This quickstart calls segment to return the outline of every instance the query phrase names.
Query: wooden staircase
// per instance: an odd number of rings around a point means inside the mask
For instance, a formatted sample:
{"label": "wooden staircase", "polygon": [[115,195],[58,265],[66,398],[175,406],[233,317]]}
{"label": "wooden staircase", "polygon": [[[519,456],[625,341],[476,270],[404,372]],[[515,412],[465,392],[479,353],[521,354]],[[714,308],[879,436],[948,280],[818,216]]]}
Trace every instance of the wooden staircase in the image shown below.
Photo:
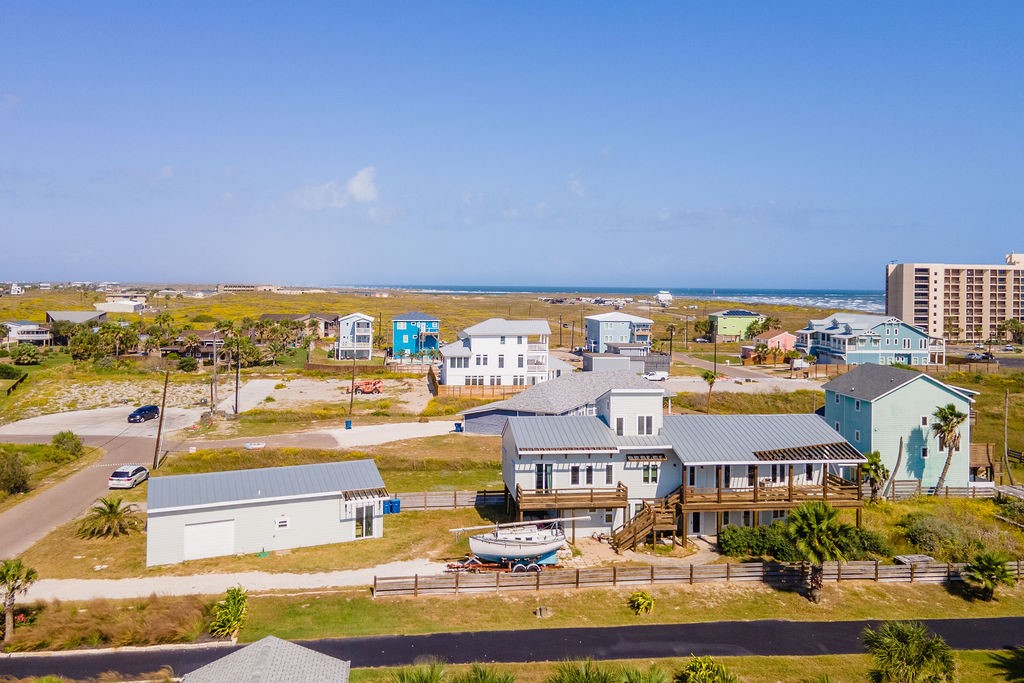
{"label": "wooden staircase", "polygon": [[624,549],[632,549],[646,540],[648,536],[657,531],[676,531],[676,515],[673,506],[666,505],[662,499],[655,504],[645,502],[642,508],[626,523],[614,531],[608,542],[617,553]]}

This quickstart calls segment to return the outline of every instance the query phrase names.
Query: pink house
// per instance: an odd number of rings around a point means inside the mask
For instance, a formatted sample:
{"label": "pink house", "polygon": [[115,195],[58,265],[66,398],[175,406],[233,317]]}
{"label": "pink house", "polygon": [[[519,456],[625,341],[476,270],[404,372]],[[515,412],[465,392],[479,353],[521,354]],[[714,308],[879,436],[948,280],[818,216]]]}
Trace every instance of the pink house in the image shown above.
{"label": "pink house", "polygon": [[794,349],[796,337],[794,334],[780,329],[772,329],[758,335],[752,339],[752,344],[741,347],[741,357],[745,359],[753,356],[753,351],[755,347],[761,344],[765,344],[769,349],[774,348],[778,348],[783,353]]}

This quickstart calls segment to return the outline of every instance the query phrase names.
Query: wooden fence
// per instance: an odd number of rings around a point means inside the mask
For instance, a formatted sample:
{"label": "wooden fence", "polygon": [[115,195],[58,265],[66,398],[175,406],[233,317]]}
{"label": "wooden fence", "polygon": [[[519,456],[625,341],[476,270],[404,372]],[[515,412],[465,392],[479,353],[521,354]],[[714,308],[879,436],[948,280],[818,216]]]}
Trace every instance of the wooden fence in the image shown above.
{"label": "wooden fence", "polygon": [[[374,577],[373,596],[404,595],[431,595],[531,590],[535,591],[646,585],[670,585],[724,582],[758,582],[773,586],[801,585],[805,581],[807,566],[797,563],[755,563],[630,567],[608,567],[509,573],[500,572],[486,573],[455,572],[438,575],[403,577]],[[824,564],[824,580],[837,582],[853,580],[895,583],[942,583],[962,580],[961,573],[966,564],[918,563],[906,565],[888,565],[870,561],[843,563],[830,562]],[[1020,559],[1007,563],[1007,567],[1018,582],[1024,577],[1024,564]]]}
{"label": "wooden fence", "polygon": [[[946,486],[938,491],[933,487],[923,487],[920,480],[895,480],[890,488],[888,495],[884,495],[885,487],[881,487],[879,494],[879,499],[894,500],[904,500],[918,496],[927,495],[948,498],[991,498],[996,496],[996,485],[958,487]],[[870,499],[870,487],[866,484],[862,484],[862,495],[865,500]]]}
{"label": "wooden fence", "polygon": [[469,508],[502,505],[505,499],[505,494],[503,490],[479,490],[475,491],[408,492],[392,494],[400,500],[401,511],[410,511]]}
{"label": "wooden fence", "polygon": [[[305,363],[303,369],[309,371],[326,372],[351,376],[353,369],[351,362],[339,361],[336,363]],[[385,366],[372,364],[355,364],[355,370],[357,375],[364,374],[380,374],[389,371]]]}
{"label": "wooden fence", "polygon": [[1006,450],[1007,457],[1010,462],[1015,462],[1019,464],[1024,464],[1024,454],[1020,451],[1009,449]]}
{"label": "wooden fence", "polygon": [[6,396],[8,396],[17,389],[19,385],[23,383],[28,377],[28,373],[25,373],[17,380],[10,386],[6,390]]}

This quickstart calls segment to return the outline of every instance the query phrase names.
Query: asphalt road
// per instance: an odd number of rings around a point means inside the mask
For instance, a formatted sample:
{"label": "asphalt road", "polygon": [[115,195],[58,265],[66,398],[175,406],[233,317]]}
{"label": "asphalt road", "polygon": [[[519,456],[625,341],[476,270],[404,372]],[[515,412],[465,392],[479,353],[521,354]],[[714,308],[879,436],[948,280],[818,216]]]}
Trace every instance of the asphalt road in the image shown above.
{"label": "asphalt road", "polygon": [[[300,643],[320,652],[351,662],[353,667],[396,666],[411,664],[430,656],[452,663],[487,662],[512,663],[587,658],[601,660],[669,657],[751,655],[806,655],[863,653],[860,635],[866,626],[878,624],[870,621],[826,622],[756,621],[620,627],[522,630],[317,640]],[[218,646],[126,652],[95,652],[42,656],[0,657],[0,674],[21,677],[56,675],[83,678],[114,670],[129,677],[169,666],[180,676],[234,651],[237,647]],[[955,649],[1003,649],[1020,646],[1024,637],[1024,617],[992,619],[936,620],[924,621],[930,629],[943,637]]]}

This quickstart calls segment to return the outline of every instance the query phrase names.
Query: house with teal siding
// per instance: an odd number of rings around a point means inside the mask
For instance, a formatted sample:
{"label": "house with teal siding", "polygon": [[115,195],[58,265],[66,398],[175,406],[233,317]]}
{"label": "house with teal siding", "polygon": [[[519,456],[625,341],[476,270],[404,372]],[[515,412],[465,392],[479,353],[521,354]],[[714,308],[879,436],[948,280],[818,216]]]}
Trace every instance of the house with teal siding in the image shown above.
{"label": "house with teal siding", "polygon": [[[924,490],[936,486],[948,453],[933,432],[934,414],[938,408],[953,404],[959,412],[969,416],[976,392],[946,384],[923,373],[875,364],[865,364],[857,367],[824,385],[825,395],[824,420],[863,454],[877,450],[894,480],[919,480]],[[954,452],[945,484],[951,487],[967,487],[969,483],[971,427],[969,417],[960,427],[960,446]]]}
{"label": "house with teal siding", "polygon": [[439,349],[439,318],[425,313],[417,312],[412,312],[397,316],[392,319],[392,356],[396,358],[407,358],[422,354],[428,354]]}
{"label": "house with teal siding", "polygon": [[627,344],[642,344],[648,350],[651,344],[651,327],[654,322],[650,319],[617,311],[589,316],[585,317],[585,351],[600,353],[608,352],[608,344],[614,343]]}
{"label": "house with teal siding", "polygon": [[796,332],[795,350],[815,356],[818,363],[856,365],[870,363],[885,365],[899,364],[910,365],[945,364],[945,341],[940,338],[931,338],[927,333],[894,317],[863,314],[836,313],[826,318],[808,321],[807,326]]}

